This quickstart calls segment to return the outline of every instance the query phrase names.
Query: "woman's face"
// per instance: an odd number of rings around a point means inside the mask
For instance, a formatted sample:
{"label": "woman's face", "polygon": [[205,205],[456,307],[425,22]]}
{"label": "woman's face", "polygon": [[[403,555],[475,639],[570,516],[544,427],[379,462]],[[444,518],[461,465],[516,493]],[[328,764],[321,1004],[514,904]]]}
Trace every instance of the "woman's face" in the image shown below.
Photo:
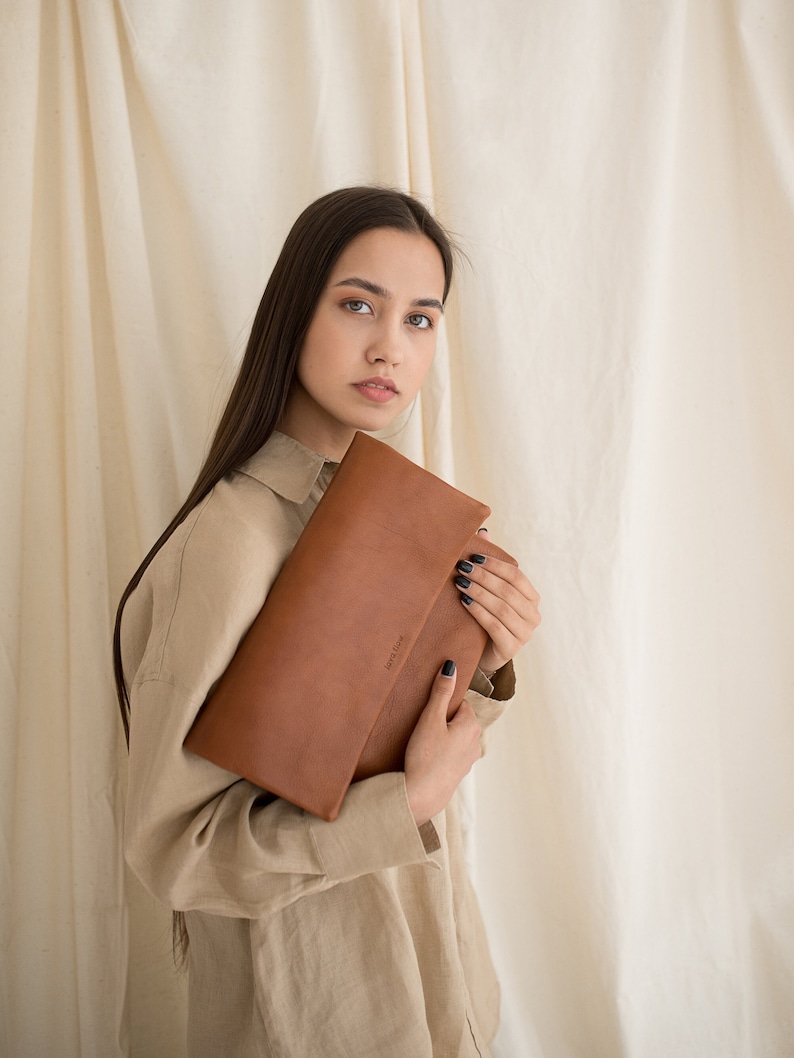
{"label": "woman's face", "polygon": [[341,254],[320,297],[300,353],[295,381],[280,428],[313,449],[333,458],[342,458],[356,430],[374,431],[384,428],[413,401],[433,360],[438,326],[443,314],[442,301],[445,277],[442,259],[434,243],[424,235],[384,228],[369,230],[351,241]]}

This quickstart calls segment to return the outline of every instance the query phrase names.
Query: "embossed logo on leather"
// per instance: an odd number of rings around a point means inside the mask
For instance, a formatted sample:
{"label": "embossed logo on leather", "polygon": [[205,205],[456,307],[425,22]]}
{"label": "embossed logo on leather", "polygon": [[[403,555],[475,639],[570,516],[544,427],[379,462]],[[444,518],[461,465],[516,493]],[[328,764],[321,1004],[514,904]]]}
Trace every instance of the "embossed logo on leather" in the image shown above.
{"label": "embossed logo on leather", "polygon": [[386,669],[390,669],[394,660],[395,660],[403,641],[403,635],[399,635],[395,643],[393,644],[391,652],[385,666]]}

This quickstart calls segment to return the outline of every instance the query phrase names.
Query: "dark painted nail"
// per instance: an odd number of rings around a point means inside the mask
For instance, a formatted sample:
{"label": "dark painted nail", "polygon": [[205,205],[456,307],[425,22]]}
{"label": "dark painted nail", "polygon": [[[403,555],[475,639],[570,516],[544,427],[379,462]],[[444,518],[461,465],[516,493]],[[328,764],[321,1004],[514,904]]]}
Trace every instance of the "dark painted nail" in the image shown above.
{"label": "dark painted nail", "polygon": [[463,576],[459,576],[455,578],[455,583],[460,587],[465,589],[470,587],[471,581],[467,578]]}
{"label": "dark painted nail", "polygon": [[450,677],[454,675],[456,666],[454,661],[449,659],[444,662],[442,669],[442,675],[446,677]]}
{"label": "dark painted nail", "polygon": [[472,603],[472,598],[465,594],[462,594],[461,597],[462,602],[467,606],[470,606]]}
{"label": "dark painted nail", "polygon": [[458,561],[457,568],[461,573],[471,573],[474,567],[470,562],[464,560]]}
{"label": "dark painted nail", "polygon": [[479,554],[474,554],[470,556],[472,562],[482,565],[486,562],[486,556]]}

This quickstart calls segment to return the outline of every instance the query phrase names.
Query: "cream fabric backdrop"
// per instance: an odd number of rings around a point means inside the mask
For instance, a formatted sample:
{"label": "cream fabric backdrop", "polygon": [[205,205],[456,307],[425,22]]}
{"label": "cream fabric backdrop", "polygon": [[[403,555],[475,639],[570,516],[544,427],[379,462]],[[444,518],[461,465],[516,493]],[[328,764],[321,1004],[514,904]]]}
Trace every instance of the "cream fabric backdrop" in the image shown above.
{"label": "cream fabric backdrop", "polygon": [[124,872],[119,852],[125,761],[108,666],[112,612],[122,586],[191,483],[268,271],[292,219],[318,193],[357,181],[387,181],[429,196],[469,255],[426,397],[398,444],[493,505],[492,533],[520,557],[544,596],[544,623],[520,665],[521,692],[470,787],[473,866],[504,990],[501,1058],[783,1058],[794,1055],[794,742],[792,634],[794,383],[794,9],[788,0],[495,0],[133,1],[3,0],[0,111],[2,242],[2,602],[0,1050],[4,1056],[180,1056],[185,984],[171,970],[167,916]]}

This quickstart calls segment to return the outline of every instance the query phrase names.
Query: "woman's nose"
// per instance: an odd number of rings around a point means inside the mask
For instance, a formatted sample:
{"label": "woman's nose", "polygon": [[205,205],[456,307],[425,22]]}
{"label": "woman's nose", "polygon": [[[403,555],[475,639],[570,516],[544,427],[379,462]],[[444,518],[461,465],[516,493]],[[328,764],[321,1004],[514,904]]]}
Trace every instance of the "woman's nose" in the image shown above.
{"label": "woman's nose", "polygon": [[369,363],[381,362],[391,365],[395,365],[401,362],[403,358],[402,335],[399,329],[384,323],[377,333],[372,335],[366,354]]}

